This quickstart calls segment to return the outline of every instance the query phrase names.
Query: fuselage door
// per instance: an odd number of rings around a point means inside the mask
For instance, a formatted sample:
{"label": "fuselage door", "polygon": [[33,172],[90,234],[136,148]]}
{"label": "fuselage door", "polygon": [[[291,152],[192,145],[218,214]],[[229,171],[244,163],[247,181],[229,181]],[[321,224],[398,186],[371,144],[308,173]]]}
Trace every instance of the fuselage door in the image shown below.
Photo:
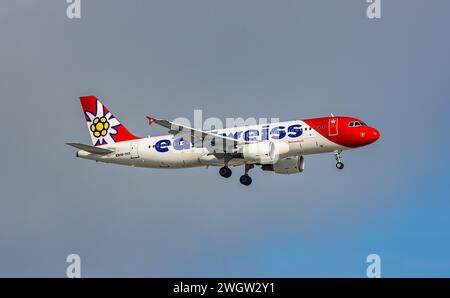
{"label": "fuselage door", "polygon": [[337,136],[338,134],[338,118],[330,118],[329,121],[329,136]]}
{"label": "fuselage door", "polygon": [[138,146],[138,142],[131,142],[130,145],[130,149],[131,159],[139,158]]}

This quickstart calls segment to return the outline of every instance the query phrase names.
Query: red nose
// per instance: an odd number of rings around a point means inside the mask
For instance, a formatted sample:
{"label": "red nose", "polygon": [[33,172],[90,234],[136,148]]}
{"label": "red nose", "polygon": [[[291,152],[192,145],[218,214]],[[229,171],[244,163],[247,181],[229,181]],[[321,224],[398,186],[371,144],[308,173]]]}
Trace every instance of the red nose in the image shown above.
{"label": "red nose", "polygon": [[366,139],[369,144],[374,142],[378,140],[380,138],[380,134],[378,130],[374,128],[368,128],[367,133],[366,131],[365,137]]}

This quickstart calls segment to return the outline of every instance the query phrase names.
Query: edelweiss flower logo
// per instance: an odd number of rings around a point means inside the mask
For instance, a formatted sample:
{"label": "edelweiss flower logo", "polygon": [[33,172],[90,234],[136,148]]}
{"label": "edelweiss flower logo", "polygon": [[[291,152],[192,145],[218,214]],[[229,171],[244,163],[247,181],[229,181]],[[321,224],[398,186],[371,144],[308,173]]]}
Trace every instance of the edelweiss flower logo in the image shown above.
{"label": "edelweiss flower logo", "polygon": [[113,136],[118,133],[115,127],[121,124],[110,112],[106,110],[106,114],[103,106],[100,101],[97,100],[97,107],[95,115],[88,111],[86,111],[86,115],[88,116],[89,120],[87,124],[92,134],[97,140],[96,145],[100,145],[109,144],[115,143]]}
{"label": "edelweiss flower logo", "polygon": [[106,136],[108,130],[110,125],[109,124],[109,123],[105,117],[100,117],[102,118],[95,118],[93,121],[93,123],[90,128],[91,128],[91,130],[94,134],[95,137]]}

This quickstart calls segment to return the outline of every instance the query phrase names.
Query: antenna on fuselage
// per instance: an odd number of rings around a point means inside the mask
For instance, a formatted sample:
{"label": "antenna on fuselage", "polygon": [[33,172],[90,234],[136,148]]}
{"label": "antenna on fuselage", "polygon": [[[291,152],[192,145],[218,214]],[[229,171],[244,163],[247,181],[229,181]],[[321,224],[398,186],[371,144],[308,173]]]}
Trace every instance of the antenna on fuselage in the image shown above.
{"label": "antenna on fuselage", "polygon": [[330,113],[331,117],[335,117],[333,113]]}

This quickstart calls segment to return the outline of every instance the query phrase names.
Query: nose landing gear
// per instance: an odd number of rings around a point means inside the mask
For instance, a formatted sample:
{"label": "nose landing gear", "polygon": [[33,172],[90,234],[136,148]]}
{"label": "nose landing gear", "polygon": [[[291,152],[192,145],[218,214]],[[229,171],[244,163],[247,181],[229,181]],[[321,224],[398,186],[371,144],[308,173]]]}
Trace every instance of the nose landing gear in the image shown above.
{"label": "nose landing gear", "polygon": [[337,162],[336,165],[337,169],[342,170],[344,168],[344,164],[341,162]]}
{"label": "nose landing gear", "polygon": [[254,166],[253,164],[245,164],[245,174],[240,177],[240,183],[246,186],[248,186],[252,183],[252,179],[248,174],[249,170],[255,167]]}
{"label": "nose landing gear", "polygon": [[344,167],[344,163],[342,161],[341,155],[341,151],[336,151],[335,154],[335,158],[337,162],[336,164],[336,168],[340,170],[342,170]]}

